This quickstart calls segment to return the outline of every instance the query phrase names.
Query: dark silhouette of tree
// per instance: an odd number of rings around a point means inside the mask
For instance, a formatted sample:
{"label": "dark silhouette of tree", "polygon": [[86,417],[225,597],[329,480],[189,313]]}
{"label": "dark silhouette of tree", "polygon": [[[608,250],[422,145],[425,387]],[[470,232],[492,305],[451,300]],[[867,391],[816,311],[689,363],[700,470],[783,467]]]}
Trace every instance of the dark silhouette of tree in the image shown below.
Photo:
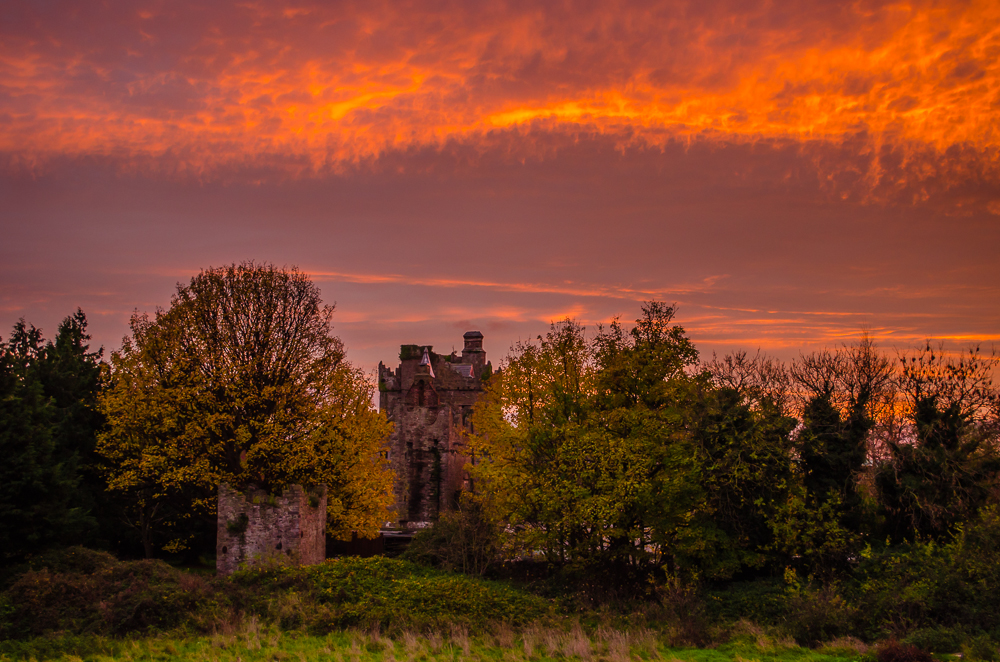
{"label": "dark silhouette of tree", "polygon": [[95,541],[96,523],[92,515],[98,483],[89,484],[82,476],[93,457],[93,438],[99,419],[92,408],[96,396],[99,353],[88,353],[85,343],[86,317],[79,311],[61,323],[55,343],[44,344],[40,330],[20,320],[0,352],[0,475],[0,552],[5,563],[16,562],[51,547]]}

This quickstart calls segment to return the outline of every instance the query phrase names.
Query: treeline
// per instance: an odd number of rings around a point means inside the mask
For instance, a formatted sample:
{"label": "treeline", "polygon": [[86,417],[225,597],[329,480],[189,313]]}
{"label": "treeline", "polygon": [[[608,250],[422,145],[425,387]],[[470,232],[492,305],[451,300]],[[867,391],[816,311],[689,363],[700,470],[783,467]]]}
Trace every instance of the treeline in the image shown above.
{"label": "treeline", "polygon": [[995,533],[1000,480],[1000,400],[990,378],[997,359],[974,350],[954,357],[931,347],[897,356],[884,353],[865,335],[852,345],[801,356],[789,366],[760,354],[738,353],[704,362],[667,305],[651,301],[628,329],[617,320],[589,336],[572,320],[557,324],[535,341],[518,343],[489,383],[472,419],[475,431],[469,440],[475,491],[460,514],[450,516],[418,542],[414,553],[456,567],[482,569],[492,560],[541,559],[571,581],[601,591],[633,591],[678,581],[691,584],[787,574],[823,583],[848,575],[875,552],[916,544],[948,545],[977,528]]}
{"label": "treeline", "polygon": [[[474,411],[468,445],[473,493],[416,544],[413,555],[479,574],[498,562],[541,561],[568,581],[602,591],[783,576],[786,572],[823,582],[849,574],[876,551],[917,544],[951,545],[973,530],[993,531],[1000,486],[1000,399],[991,379],[997,359],[974,350],[953,356],[932,348],[890,356],[865,336],[851,345],[802,356],[788,366],[760,354],[739,353],[704,361],[666,304],[650,302],[633,326],[614,322],[589,336],[572,320],[553,325],[545,336],[515,345]],[[89,347],[86,318],[80,311],[63,321],[51,342],[22,320],[0,347],[0,555],[7,566],[59,545],[86,544],[128,556],[185,553],[193,557],[213,550],[215,490],[220,482],[276,490],[291,482],[326,482],[331,490],[329,525],[336,536],[378,529],[390,500],[391,475],[379,451],[390,428],[370,404],[371,383],[347,361],[314,285],[299,271],[246,263],[203,272],[179,288],[168,311],[133,316],[130,335],[108,361]]]}
{"label": "treeline", "polygon": [[245,263],[205,270],[178,288],[167,310],[133,315],[122,347],[103,361],[103,352],[90,350],[86,317],[80,310],[62,322],[53,341],[45,341],[38,329],[20,320],[0,351],[0,566],[16,566],[49,549],[80,544],[113,551],[123,557],[170,555],[192,562],[214,554],[218,484],[225,482],[238,490],[253,486],[277,492],[290,483],[328,484],[328,522],[330,534],[349,537],[354,532],[375,533],[387,515],[392,476],[380,452],[390,429],[387,420],[371,406],[372,382],[347,361],[342,343],[332,332],[333,307],[322,304],[318,289],[301,271],[264,264]]}

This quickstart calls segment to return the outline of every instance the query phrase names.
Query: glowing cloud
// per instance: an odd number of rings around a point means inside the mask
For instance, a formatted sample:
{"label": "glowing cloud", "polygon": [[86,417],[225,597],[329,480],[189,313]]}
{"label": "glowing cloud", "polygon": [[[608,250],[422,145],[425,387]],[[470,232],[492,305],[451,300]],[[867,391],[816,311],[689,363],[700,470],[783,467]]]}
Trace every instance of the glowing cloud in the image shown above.
{"label": "glowing cloud", "polygon": [[[44,16],[26,8],[6,22],[0,52],[0,89],[4,120],[0,126],[0,150],[21,162],[68,154],[157,159],[156,167],[202,171],[223,163],[270,164],[304,172],[336,168],[393,150],[463,141],[475,143],[498,131],[534,130],[612,134],[626,144],[658,145],[667,140],[839,140],[861,135],[873,150],[885,144],[914,145],[941,153],[959,144],[996,167],[1000,133],[1000,5],[989,1],[962,3],[786,3],[779,12],[770,3],[721,1],[574,7],[524,10],[502,2],[307,4],[292,8],[266,1],[207,9],[195,3],[148,3],[141,8],[81,8],[70,2]],[[868,176],[883,176],[877,165]]]}

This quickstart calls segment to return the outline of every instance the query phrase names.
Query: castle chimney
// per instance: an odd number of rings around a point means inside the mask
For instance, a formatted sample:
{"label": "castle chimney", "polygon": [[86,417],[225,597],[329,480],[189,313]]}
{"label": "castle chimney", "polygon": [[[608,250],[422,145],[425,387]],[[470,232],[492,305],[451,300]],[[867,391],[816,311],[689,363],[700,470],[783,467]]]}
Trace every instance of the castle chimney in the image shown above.
{"label": "castle chimney", "polygon": [[475,366],[475,375],[480,376],[486,363],[486,353],[483,349],[483,334],[478,331],[469,331],[464,334],[464,348],[462,354],[462,363],[467,364],[471,364]]}
{"label": "castle chimney", "polygon": [[463,354],[467,351],[474,350],[478,350],[482,351],[483,335],[480,331],[469,331],[464,334],[464,349]]}

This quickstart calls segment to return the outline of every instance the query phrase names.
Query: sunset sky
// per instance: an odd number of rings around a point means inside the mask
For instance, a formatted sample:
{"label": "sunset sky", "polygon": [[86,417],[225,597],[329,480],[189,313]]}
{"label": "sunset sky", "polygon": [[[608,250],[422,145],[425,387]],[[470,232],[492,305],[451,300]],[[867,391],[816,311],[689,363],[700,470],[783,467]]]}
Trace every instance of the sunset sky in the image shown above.
{"label": "sunset sky", "polygon": [[481,329],[494,365],[514,341],[544,333],[550,321],[572,316],[592,329],[616,315],[634,320],[644,299],[678,304],[678,319],[704,354],[759,347],[782,358],[851,340],[865,327],[884,347],[904,349],[928,339],[1000,347],[1000,2],[890,2],[697,0],[669,2],[321,2],[11,2],[0,5],[0,337],[22,316],[51,337],[59,320],[81,306],[98,345],[118,349],[131,312],[167,307],[176,285],[204,268],[248,260],[298,266],[317,281],[353,360],[367,369],[394,360],[400,343],[432,344],[443,353],[460,346],[463,331]]}

